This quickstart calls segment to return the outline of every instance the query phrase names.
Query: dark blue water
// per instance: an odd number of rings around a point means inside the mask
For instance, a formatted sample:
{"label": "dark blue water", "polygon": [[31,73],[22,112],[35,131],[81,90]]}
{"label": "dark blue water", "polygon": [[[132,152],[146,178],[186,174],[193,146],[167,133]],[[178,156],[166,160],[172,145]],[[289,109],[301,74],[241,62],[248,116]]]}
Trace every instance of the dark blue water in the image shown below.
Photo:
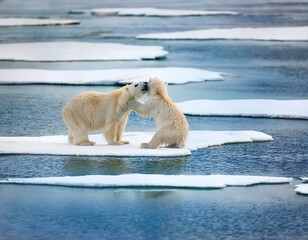
{"label": "dark blue water", "polygon": [[307,239],[307,216],[301,216],[306,212],[307,204],[307,198],[296,196],[291,200],[288,193],[293,190],[286,186],[275,186],[275,192],[272,186],[260,186],[248,188],[229,188],[222,190],[196,191],[190,190],[108,190],[50,187],[0,185],[1,196],[0,201],[1,206],[0,213],[1,235],[2,239],[152,239]]}
{"label": "dark blue water", "polygon": [[[230,174],[294,177],[292,184],[249,187],[207,191],[160,189],[93,189],[35,186],[0,185],[0,239],[221,239],[308,239],[307,216],[307,197],[295,194],[294,189],[299,177],[308,176],[308,121],[252,118],[188,117],[191,130],[257,130],[272,135],[274,140],[270,142],[246,144],[237,144],[201,149],[186,157],[166,158],[149,157],[145,158],[12,155],[0,155],[0,178],[19,177],[74,176],[97,174],[149,173],[170,174]],[[308,42],[216,41],[181,41],[135,40],[137,34],[212,28],[292,26],[308,26],[308,1],[268,1],[264,0],[244,1],[225,0],[221,1],[149,1],[133,0],[128,2],[116,1],[72,1],[7,0],[0,3],[0,15],[20,17],[64,17],[82,20],[80,25],[47,27],[0,27],[0,42],[68,41],[114,42],[127,44],[160,45],[170,52],[165,60],[155,61],[71,62],[52,63],[0,62],[0,68],[89,69],[150,67],[193,67],[227,73],[225,80],[190,84],[169,86],[169,93],[175,102],[196,99],[308,99]],[[80,92],[89,90],[110,91],[118,87],[92,86],[77,86],[25,85],[21,86],[0,86],[0,136],[34,136],[66,134],[66,129],[61,117],[61,109],[70,97]],[[153,7],[185,9],[225,10],[241,12],[239,16],[216,16],[159,18],[149,17],[103,17],[87,15],[68,15],[70,9],[86,9],[94,7]],[[154,121],[131,114],[126,131],[155,131]]]}

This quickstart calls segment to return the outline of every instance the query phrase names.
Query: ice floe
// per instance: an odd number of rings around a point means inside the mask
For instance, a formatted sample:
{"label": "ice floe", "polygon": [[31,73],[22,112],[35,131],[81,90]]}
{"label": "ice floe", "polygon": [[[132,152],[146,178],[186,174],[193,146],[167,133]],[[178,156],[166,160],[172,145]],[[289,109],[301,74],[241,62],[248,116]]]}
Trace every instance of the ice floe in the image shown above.
{"label": "ice floe", "polygon": [[157,17],[161,17],[184,16],[191,16],[214,15],[235,15],[239,14],[239,13],[231,11],[216,11],[194,10],[190,10],[170,9],[148,8],[96,8],[98,9],[85,10],[75,9],[77,10],[72,10],[68,13],[74,14],[78,14],[87,13],[89,12],[95,15],[108,15],[131,16],[140,16]]}
{"label": "ice floe", "polygon": [[0,27],[22,26],[39,26],[58,25],[67,25],[78,24],[81,22],[78,20],[56,19],[46,19],[26,18],[0,18]]}
{"label": "ice floe", "polygon": [[301,194],[308,195],[308,184],[298,184],[300,185],[296,185],[295,192]]}
{"label": "ice floe", "polygon": [[185,149],[179,149],[163,148],[155,149],[140,149],[140,144],[143,142],[149,142],[154,134],[154,132],[128,132],[124,134],[123,139],[131,142],[129,145],[113,146],[108,145],[102,134],[98,134],[90,135],[89,139],[97,144],[93,146],[75,146],[67,143],[67,136],[63,135],[55,136],[29,137],[0,137],[0,154],[36,154],[59,155],[72,155],[95,156],[160,156],[164,157],[173,156],[181,156],[190,155],[192,151],[202,148],[232,143],[247,143],[263,141],[271,141],[272,137],[264,133],[255,131],[191,131],[190,130]]}
{"label": "ice floe", "polygon": [[200,40],[218,39],[243,40],[253,40],[292,41],[304,41],[308,40],[308,26],[304,26],[302,27],[290,27],[256,28],[243,28],[221,29],[212,29],[198,30],[178,32],[159,33],[145,34],[137,36],[138,39],[165,39],[176,40],[176,39],[183,40],[183,39],[190,40],[188,39],[195,40],[193,39]]}
{"label": "ice floe", "polygon": [[304,182],[308,182],[308,177],[301,177],[301,180]]}
{"label": "ice floe", "polygon": [[116,69],[94,70],[55,70],[33,69],[0,69],[0,84],[58,84],[81,85],[96,85],[94,84],[107,85],[124,84],[133,82],[148,81],[150,77],[154,77],[158,76],[170,84],[182,84],[190,82],[196,82],[208,80],[223,80],[223,74],[217,72],[213,72],[205,70],[190,68],[181,68],[171,67],[169,68],[149,68],[127,69]]}
{"label": "ice floe", "polygon": [[308,195],[308,177],[302,177],[300,178],[304,184],[300,184],[296,185],[295,192],[299,194]]}
{"label": "ice floe", "polygon": [[211,116],[221,116],[244,117],[262,117],[277,118],[300,119],[308,119],[308,100],[276,100],[254,99],[247,99],[243,100],[194,100],[177,103],[177,105],[184,113],[188,115]]}
{"label": "ice floe", "polygon": [[30,43],[18,43],[0,44],[0,60],[17,61],[77,61],[122,60],[151,60],[162,58],[166,56],[169,53],[162,48],[164,47],[156,46],[150,46],[128,45],[113,43],[101,43],[79,42],[32,42]]}
{"label": "ice floe", "polygon": [[0,183],[28,184],[43,185],[51,185],[73,187],[117,188],[126,187],[146,187],[191,188],[223,188],[229,186],[249,186],[259,184],[269,184],[288,183],[292,181],[292,178],[280,177],[255,176],[235,175],[171,175],[149,174],[126,174],[122,175],[96,175],[76,176],[54,177],[32,178],[11,178],[3,180],[0,180]]}

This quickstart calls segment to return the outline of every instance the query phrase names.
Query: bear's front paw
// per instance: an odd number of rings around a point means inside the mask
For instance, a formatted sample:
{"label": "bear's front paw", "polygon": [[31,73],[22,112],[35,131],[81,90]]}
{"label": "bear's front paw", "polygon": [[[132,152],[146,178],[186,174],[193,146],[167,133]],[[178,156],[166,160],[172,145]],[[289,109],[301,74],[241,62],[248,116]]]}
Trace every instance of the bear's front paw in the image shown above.
{"label": "bear's front paw", "polygon": [[121,141],[121,143],[125,145],[131,143],[128,141],[123,141],[125,140]]}

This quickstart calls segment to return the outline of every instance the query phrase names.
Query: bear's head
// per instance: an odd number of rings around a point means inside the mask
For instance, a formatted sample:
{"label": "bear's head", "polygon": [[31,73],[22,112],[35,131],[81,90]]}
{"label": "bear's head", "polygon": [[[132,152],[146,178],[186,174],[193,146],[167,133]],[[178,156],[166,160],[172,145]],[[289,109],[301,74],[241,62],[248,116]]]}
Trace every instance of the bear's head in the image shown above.
{"label": "bear's head", "polygon": [[133,83],[126,86],[125,87],[127,92],[129,93],[130,97],[137,99],[142,98],[145,93],[147,93],[148,89],[148,83],[146,82],[142,82],[138,83]]}
{"label": "bear's head", "polygon": [[168,95],[167,90],[167,84],[163,81],[156,77],[151,79],[150,80],[148,83],[148,93],[150,96],[159,95],[164,95],[164,96]]}

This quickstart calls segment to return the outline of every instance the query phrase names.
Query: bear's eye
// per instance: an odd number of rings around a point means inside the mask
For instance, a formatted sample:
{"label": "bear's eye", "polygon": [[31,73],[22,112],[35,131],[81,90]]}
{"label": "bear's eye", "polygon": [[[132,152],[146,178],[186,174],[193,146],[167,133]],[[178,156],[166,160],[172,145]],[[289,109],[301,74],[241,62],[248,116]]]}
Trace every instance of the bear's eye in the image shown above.
{"label": "bear's eye", "polygon": [[138,85],[139,84],[135,84],[134,87],[137,87]]}

